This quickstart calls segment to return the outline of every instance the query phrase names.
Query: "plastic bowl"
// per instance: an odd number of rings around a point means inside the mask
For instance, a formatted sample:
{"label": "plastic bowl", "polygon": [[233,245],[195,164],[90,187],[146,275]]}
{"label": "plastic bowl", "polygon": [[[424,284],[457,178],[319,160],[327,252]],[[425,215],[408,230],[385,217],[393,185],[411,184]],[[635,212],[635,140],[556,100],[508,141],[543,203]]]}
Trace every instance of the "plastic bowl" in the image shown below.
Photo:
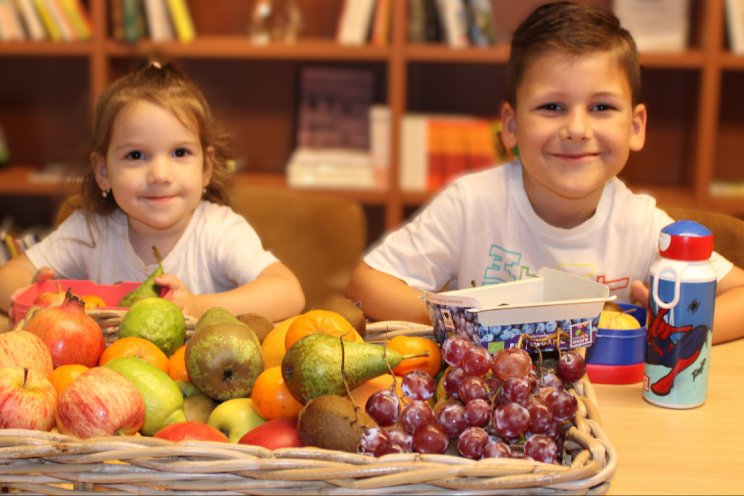
{"label": "plastic bowl", "polygon": [[[646,348],[646,328],[643,324],[640,328],[624,330],[599,328],[593,345],[586,350],[587,372],[591,382],[609,384],[625,384],[638,382],[642,380]],[[638,306],[627,304],[618,304],[623,309],[635,309],[631,314],[642,324],[646,322],[647,309]]]}

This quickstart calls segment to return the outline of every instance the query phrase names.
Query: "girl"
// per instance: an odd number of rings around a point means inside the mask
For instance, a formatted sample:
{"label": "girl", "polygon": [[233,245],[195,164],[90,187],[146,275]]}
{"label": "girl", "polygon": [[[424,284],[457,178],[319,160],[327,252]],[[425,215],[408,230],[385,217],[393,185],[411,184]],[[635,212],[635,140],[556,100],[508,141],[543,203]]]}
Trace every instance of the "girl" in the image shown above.
{"label": "girl", "polygon": [[70,279],[90,279],[102,284],[143,280],[158,266],[153,247],[159,249],[165,274],[156,279],[157,284],[170,290],[168,297],[182,308],[185,314],[198,317],[213,306],[221,306],[236,314],[256,312],[276,322],[298,313],[304,308],[304,296],[298,280],[289,269],[263,248],[255,231],[243,218],[229,208],[226,136],[215,124],[210,108],[201,90],[174,65],[153,63],[116,81],[102,93],[97,104],[90,170],[83,180],[80,206],[49,236],[0,268],[0,309],[8,311],[12,293],[33,281],[46,280],[53,276]]}

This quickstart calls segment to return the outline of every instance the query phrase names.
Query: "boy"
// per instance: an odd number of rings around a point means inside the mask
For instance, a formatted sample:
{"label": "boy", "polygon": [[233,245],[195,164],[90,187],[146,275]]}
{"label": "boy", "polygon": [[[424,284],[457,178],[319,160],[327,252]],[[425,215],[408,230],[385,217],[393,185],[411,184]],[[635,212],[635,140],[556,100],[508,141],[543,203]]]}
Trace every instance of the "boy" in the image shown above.
{"label": "boy", "polygon": [[[644,146],[647,112],[640,100],[640,70],[635,42],[611,12],[568,2],[545,4],[534,11],[514,33],[508,65],[508,94],[501,111],[502,139],[508,148],[518,147],[519,158],[509,164],[464,176],[449,185],[409,223],[389,235],[366,255],[353,274],[347,292],[349,297],[360,302],[369,319],[429,322],[426,306],[419,296],[422,290],[436,291],[503,282],[532,276],[542,265],[588,276],[608,285],[619,301],[648,301],[648,292],[641,281],[647,281],[651,263],[656,259],[659,230],[674,220],[657,208],[652,197],[632,194],[616,176],[626,164],[630,151],[638,151]],[[713,263],[718,275],[714,343],[744,336],[744,328],[735,314],[744,304],[744,272],[714,252]]]}

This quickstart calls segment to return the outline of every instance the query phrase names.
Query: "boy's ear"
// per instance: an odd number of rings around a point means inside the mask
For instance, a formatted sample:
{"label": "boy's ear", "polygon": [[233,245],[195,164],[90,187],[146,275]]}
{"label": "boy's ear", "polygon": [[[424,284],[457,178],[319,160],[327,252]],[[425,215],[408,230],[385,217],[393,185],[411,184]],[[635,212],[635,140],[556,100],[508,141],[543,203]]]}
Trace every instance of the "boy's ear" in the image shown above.
{"label": "boy's ear", "polygon": [[105,157],[98,152],[91,152],[90,157],[90,161],[96,182],[101,190],[104,191],[110,189],[110,184],[108,176],[108,170],[106,164]]}
{"label": "boy's ear", "polygon": [[647,118],[647,110],[644,104],[639,104],[634,107],[631,128],[630,149],[633,151],[638,151],[642,149],[645,143],[645,137]]}
{"label": "boy's ear", "polygon": [[517,138],[516,134],[517,128],[516,117],[514,108],[507,102],[502,104],[501,113],[501,118],[502,126],[501,135],[503,143],[506,149],[511,149],[517,145]]}

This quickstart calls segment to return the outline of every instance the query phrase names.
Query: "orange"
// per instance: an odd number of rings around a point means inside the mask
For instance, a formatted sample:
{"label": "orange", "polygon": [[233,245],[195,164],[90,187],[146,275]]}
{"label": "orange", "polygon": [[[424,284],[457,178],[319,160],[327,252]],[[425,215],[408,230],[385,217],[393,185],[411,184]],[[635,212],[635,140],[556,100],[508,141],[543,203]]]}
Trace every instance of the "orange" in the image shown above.
{"label": "orange", "polygon": [[109,361],[115,358],[126,357],[136,357],[155,366],[168,374],[168,358],[162,350],[156,345],[147,339],[135,336],[129,336],[127,337],[119,338],[106,348],[99,359],[99,365],[103,366]]}
{"label": "orange", "polygon": [[348,320],[339,313],[329,310],[315,309],[304,313],[298,316],[290,325],[285,338],[285,350],[289,349],[293,344],[303,337],[311,334],[322,333],[339,337],[343,336],[344,340],[361,342],[364,340],[357,332]]}
{"label": "orange", "polygon": [[93,294],[82,295],[81,299],[84,303],[84,307],[86,310],[90,310],[107,306],[107,304],[100,296]]}
{"label": "orange", "polygon": [[264,367],[267,368],[280,365],[286,351],[285,346],[285,340],[290,324],[298,317],[295,316],[278,323],[275,326],[264,338],[261,344],[262,352],[264,359]]}
{"label": "orange", "polygon": [[259,415],[267,420],[278,418],[295,417],[299,414],[303,406],[292,394],[285,383],[281,373],[281,366],[274,366],[263,370],[254,383],[251,394],[251,397],[254,408]]}
{"label": "orange", "polygon": [[53,370],[47,377],[54,387],[58,395],[76,378],[85,372],[89,369],[87,366],[80,364],[65,364],[67,365],[62,365]]}
{"label": "orange", "polygon": [[416,355],[429,352],[427,356],[405,359],[393,370],[396,375],[402,376],[411,371],[416,370],[422,370],[435,378],[442,365],[441,351],[437,343],[430,339],[417,336],[397,336],[387,341],[386,346],[404,355]]}
{"label": "orange", "polygon": [[177,349],[168,359],[168,367],[167,371],[169,376],[176,381],[181,380],[186,381],[190,381],[186,367],[185,355],[186,343]]}

